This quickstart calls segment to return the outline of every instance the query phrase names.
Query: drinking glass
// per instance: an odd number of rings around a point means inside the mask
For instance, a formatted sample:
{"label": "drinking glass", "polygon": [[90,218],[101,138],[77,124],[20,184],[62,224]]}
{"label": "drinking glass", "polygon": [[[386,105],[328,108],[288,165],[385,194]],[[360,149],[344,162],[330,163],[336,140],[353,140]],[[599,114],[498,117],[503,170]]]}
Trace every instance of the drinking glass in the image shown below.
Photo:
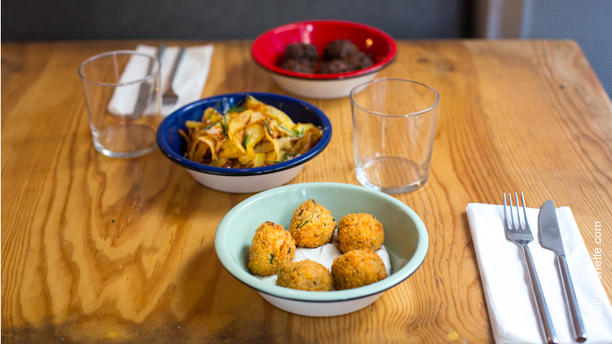
{"label": "drinking glass", "polygon": [[422,187],[427,181],[429,174],[436,120],[438,112],[439,93],[431,87],[416,81],[400,79],[376,79],[354,87],[350,92],[353,126],[354,155],[357,179],[364,186],[388,193],[402,193],[414,191]]}
{"label": "drinking glass", "polygon": [[161,119],[160,76],[160,63],[155,57],[134,51],[111,51],[88,58],[81,64],[78,72],[82,82],[82,87],[89,115],[89,121],[94,147],[101,153],[109,157],[124,158],[131,158],[144,155],[154,150],[156,146],[156,131]]}

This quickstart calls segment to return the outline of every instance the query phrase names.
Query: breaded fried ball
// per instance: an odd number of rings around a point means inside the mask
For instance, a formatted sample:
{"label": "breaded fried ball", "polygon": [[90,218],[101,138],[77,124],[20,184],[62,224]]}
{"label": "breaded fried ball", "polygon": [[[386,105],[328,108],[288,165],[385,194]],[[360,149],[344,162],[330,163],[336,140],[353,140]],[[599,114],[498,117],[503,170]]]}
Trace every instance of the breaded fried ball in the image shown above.
{"label": "breaded fried ball", "polygon": [[374,283],[387,277],[387,272],[384,264],[381,258],[373,251],[369,249],[359,249],[350,251],[335,259],[331,268],[334,284],[334,288],[338,290],[354,288]]}
{"label": "breaded fried ball", "polygon": [[375,251],[381,248],[384,241],[384,231],[382,225],[372,214],[362,213],[356,214],[346,214],[340,221],[338,227],[338,249],[343,253],[356,249],[368,248]]}
{"label": "breaded fried ball", "polygon": [[295,255],[296,248],[295,243],[289,232],[284,229],[283,226],[269,221],[266,221],[258,227],[252,240],[249,252],[248,267],[251,273],[263,276],[267,276],[275,274],[281,265],[292,261]]}
{"label": "breaded fried ball", "polygon": [[331,241],[336,225],[336,223],[330,211],[311,198],[298,207],[294,212],[291,222],[289,230],[295,242],[297,247],[303,247],[312,248],[321,246]]}
{"label": "breaded fried ball", "polygon": [[281,266],[277,273],[277,285],[289,288],[302,290],[315,291],[328,291],[332,289],[333,285],[332,275],[328,269],[321,264],[311,260],[301,260],[303,261],[287,263]]}

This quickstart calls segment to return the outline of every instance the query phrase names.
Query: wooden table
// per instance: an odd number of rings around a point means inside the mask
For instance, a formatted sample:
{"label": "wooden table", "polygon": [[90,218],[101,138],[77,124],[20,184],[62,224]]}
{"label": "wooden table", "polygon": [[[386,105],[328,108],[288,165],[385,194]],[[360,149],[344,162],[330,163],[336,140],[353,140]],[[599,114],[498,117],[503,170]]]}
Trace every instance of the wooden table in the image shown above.
{"label": "wooden table", "polygon": [[[491,342],[492,334],[465,211],[467,202],[500,203],[502,191],[525,191],[528,205],[537,208],[547,199],[572,208],[590,254],[601,250],[601,280],[608,294],[612,296],[612,241],[609,231],[612,220],[612,105],[577,44],[569,41],[400,41],[397,60],[378,75],[415,79],[432,86],[442,94],[430,179],[420,191],[396,196],[422,216],[430,234],[430,248],[424,264],[411,278],[385,293],[373,305],[349,315],[327,318],[310,318],[289,314],[266,303],[257,293],[235,279],[220,266],[213,247],[215,228],[226,212],[249,195],[220,193],[203,187],[158,152],[134,160],[114,160],[97,153],[93,147],[76,67],[87,57],[106,50],[134,48],[137,42],[98,42],[2,43],[2,340],[6,342],[136,342],[157,343],[180,342],[320,343],[331,342]],[[327,149],[307,165],[292,183],[327,181],[357,184],[353,170],[350,105],[348,99],[311,101],[330,117],[335,132]],[[249,57],[249,41],[216,42],[212,66],[202,97],[243,90],[284,93]]]}

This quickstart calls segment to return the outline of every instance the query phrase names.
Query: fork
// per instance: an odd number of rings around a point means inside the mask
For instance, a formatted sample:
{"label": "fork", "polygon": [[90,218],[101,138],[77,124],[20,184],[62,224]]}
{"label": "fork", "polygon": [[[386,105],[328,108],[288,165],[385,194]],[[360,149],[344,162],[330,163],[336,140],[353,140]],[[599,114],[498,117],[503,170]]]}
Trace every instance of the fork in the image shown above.
{"label": "fork", "polygon": [[504,226],[506,239],[519,246],[523,252],[523,257],[526,263],[530,279],[531,290],[535,297],[538,312],[540,327],[543,328],[547,343],[558,343],[556,332],[553,326],[551,317],[544,296],[530,250],[528,244],[534,239],[527,219],[524,196],[521,191],[521,196],[524,219],[522,222],[519,207],[519,202],[518,193],[515,192],[516,206],[516,215],[513,211],[512,195],[508,193],[508,203],[506,199],[506,193],[503,193],[504,209]]}
{"label": "fork", "polygon": [[176,104],[178,100],[178,96],[174,90],[172,84],[177,71],[185,51],[185,47],[181,47],[174,62],[170,76],[169,75],[168,87],[162,96],[162,101],[163,105],[172,105]]}
{"label": "fork", "polygon": [[[151,89],[152,85],[148,82],[144,82],[140,85],[139,89],[136,102],[133,113],[131,114],[131,118],[135,119],[139,118],[146,109],[151,95],[152,90]],[[161,64],[161,60],[165,51],[166,47],[165,43],[161,42],[157,50],[156,57],[157,61]],[[154,65],[154,60],[150,60],[150,61],[147,67],[147,71],[146,75],[148,75],[152,72]]]}

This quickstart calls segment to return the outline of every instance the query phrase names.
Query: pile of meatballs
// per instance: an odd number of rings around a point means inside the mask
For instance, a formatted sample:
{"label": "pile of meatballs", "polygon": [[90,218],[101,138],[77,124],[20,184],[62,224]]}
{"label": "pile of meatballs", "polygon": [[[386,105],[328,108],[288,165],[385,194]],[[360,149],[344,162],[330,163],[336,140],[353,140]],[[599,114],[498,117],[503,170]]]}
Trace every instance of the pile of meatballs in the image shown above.
{"label": "pile of meatballs", "polygon": [[[249,250],[248,267],[251,273],[262,276],[277,275],[277,285],[289,288],[312,291],[322,291],[350,289],[373,283],[387,277],[387,272],[383,261],[375,251],[381,248],[384,242],[384,232],[382,224],[373,216],[367,213],[347,214],[337,224],[330,211],[313,199],[309,199],[295,210],[288,231],[281,225],[266,221],[257,228]],[[331,272],[324,265],[311,260],[293,261],[297,247],[313,248],[325,245],[332,241],[336,227],[338,227],[337,248],[343,254],[333,261]]]}
{"label": "pile of meatballs", "polygon": [[357,70],[369,67],[373,65],[372,59],[366,54],[360,51],[354,43],[346,39],[342,39],[333,41],[327,45],[324,51],[322,59],[320,59],[317,49],[314,45],[305,43],[294,43],[287,46],[282,57],[278,60],[278,66],[284,69],[300,73],[339,73]]}

